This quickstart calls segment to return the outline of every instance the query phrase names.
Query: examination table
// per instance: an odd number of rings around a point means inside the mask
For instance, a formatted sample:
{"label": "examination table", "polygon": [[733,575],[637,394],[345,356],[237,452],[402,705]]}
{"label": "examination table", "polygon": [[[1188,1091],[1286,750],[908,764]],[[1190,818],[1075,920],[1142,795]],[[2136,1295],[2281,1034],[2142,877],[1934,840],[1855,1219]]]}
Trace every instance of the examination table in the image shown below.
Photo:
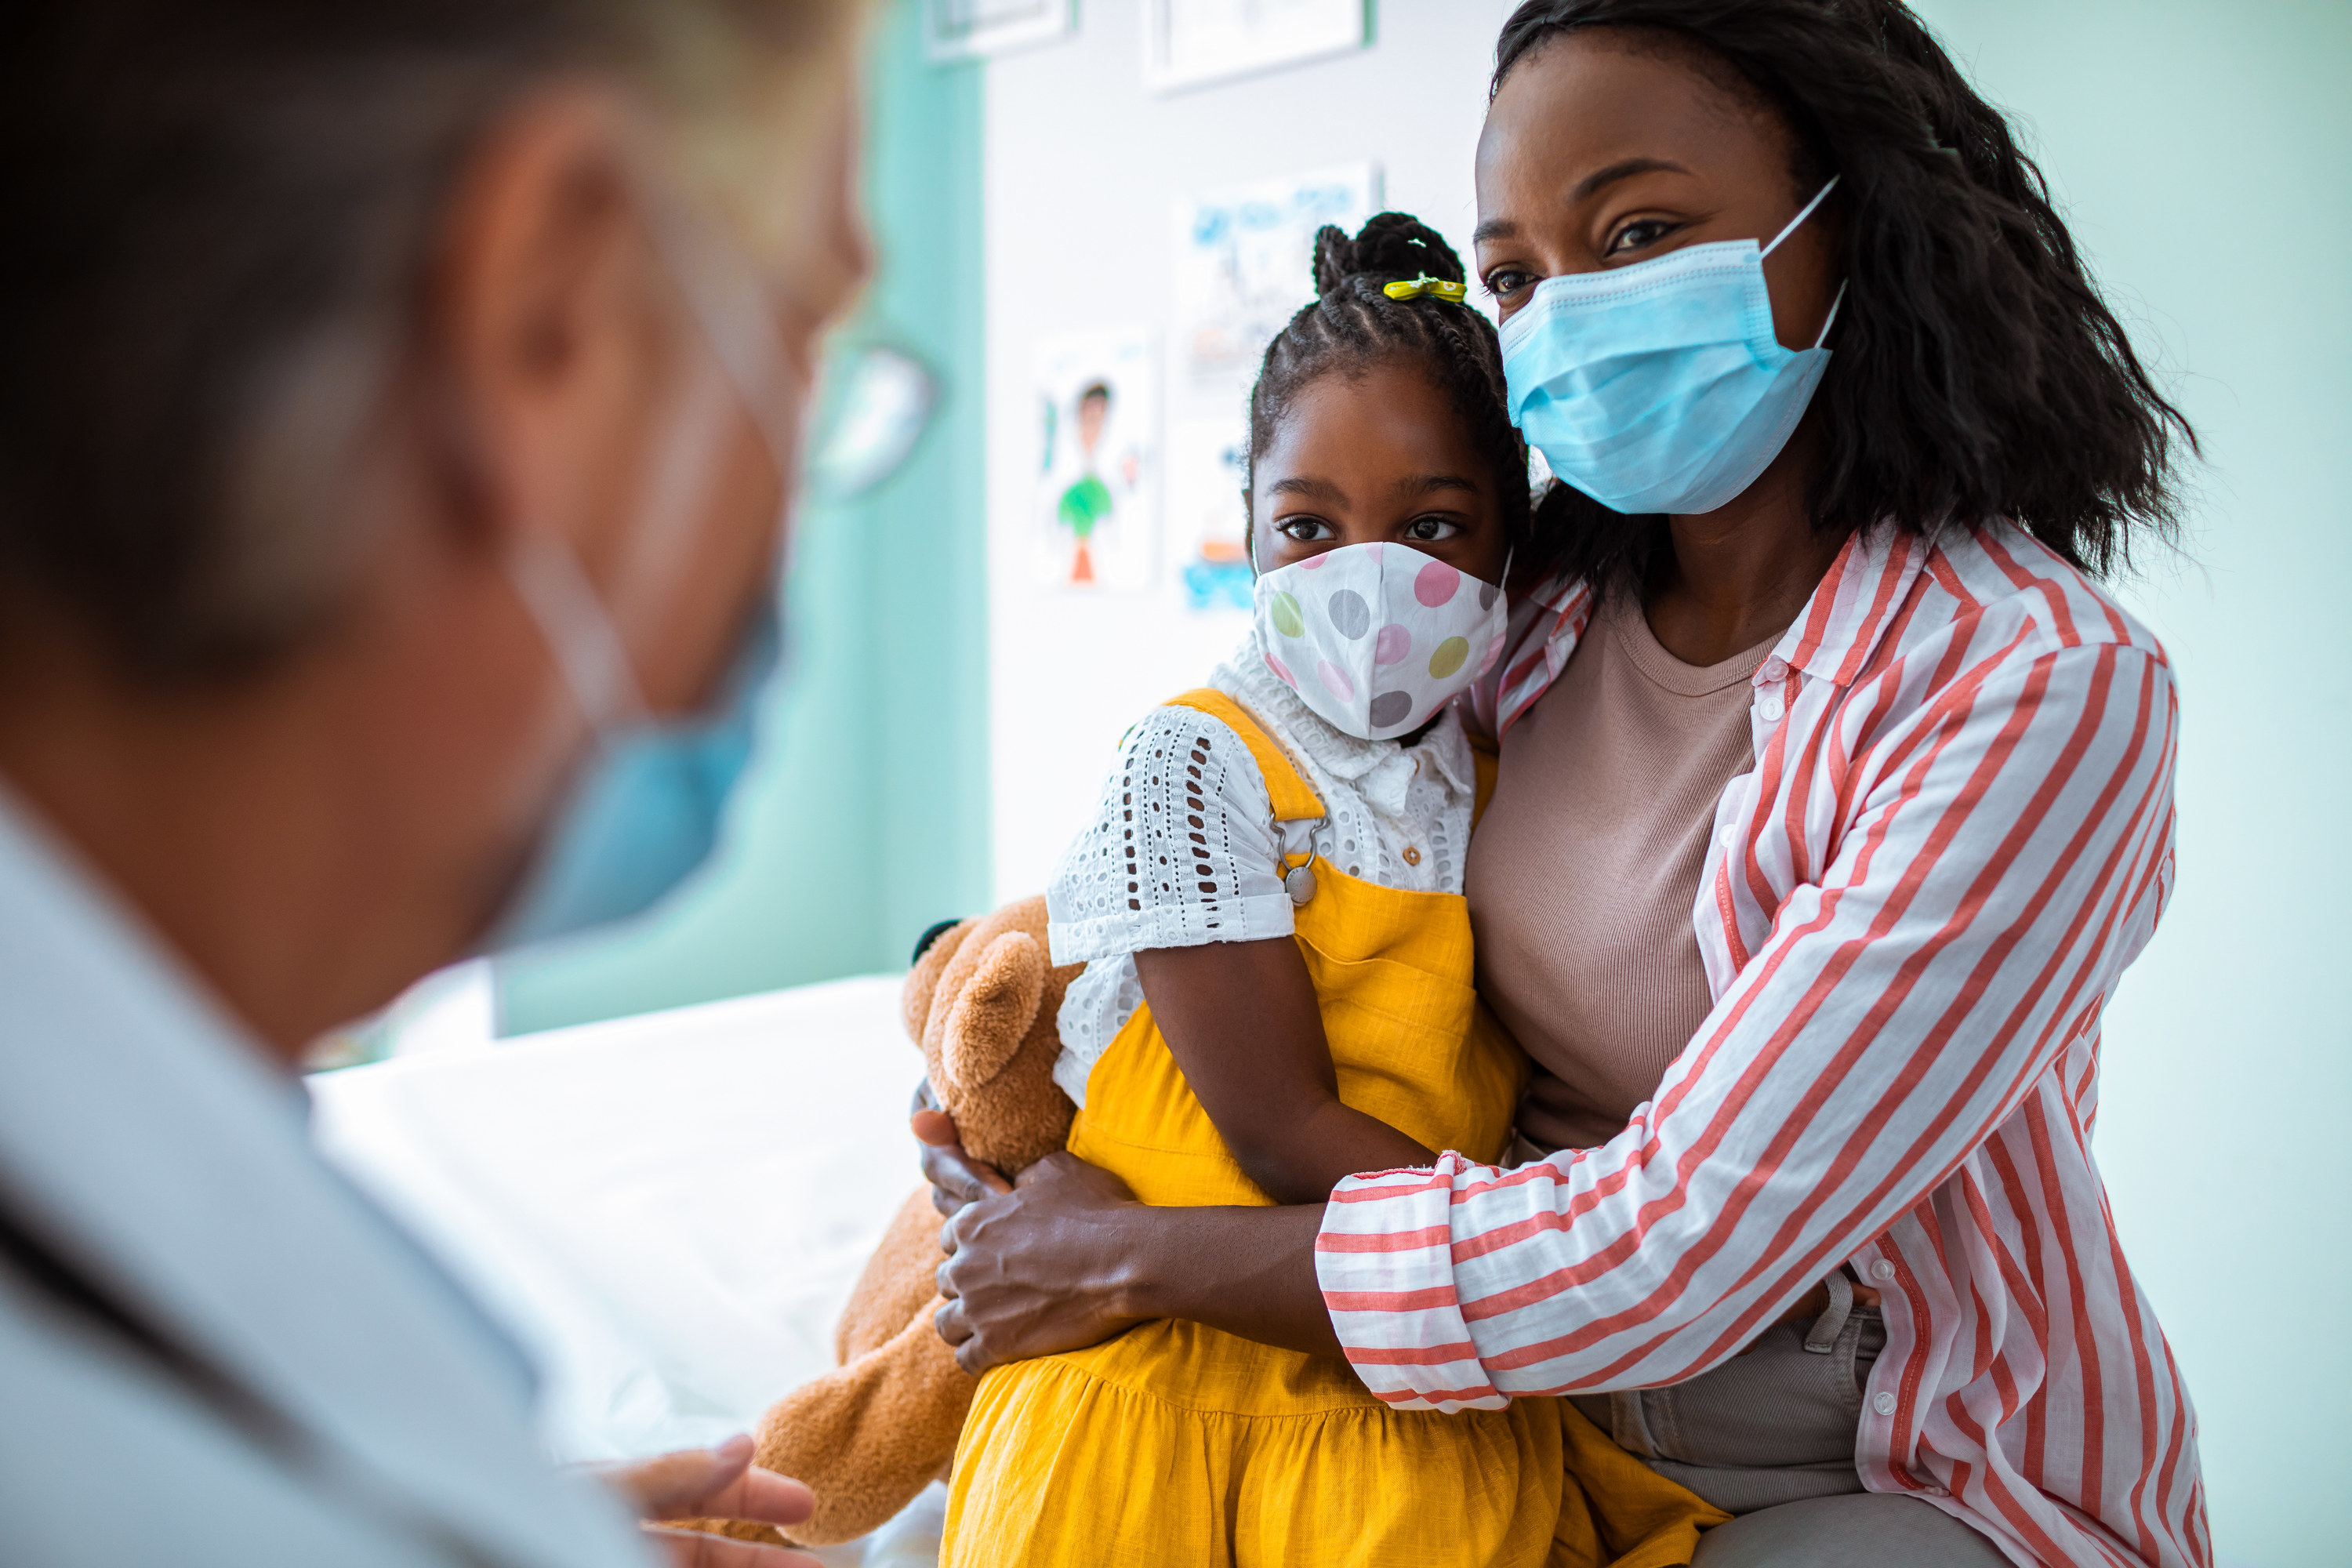
{"label": "examination table", "polygon": [[[865,1259],[919,1176],[906,1115],[921,1061],[898,1024],[898,976],[845,980],[491,1042],[487,1038],[310,1078],[319,1146],[432,1247],[536,1359],[544,1375],[544,1440],[558,1459],[606,1459],[706,1444],[751,1427],[775,1396],[832,1364],[831,1327]],[[825,1552],[828,1563],[875,1567],[934,1562],[941,1490],[936,1488],[870,1542]]]}

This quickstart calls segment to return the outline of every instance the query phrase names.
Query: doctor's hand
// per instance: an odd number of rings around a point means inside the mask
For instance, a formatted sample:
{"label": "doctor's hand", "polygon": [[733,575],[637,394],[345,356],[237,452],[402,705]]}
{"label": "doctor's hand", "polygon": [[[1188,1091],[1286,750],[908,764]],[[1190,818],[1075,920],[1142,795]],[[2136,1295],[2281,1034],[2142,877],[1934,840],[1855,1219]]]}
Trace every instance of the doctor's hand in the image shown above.
{"label": "doctor's hand", "polygon": [[940,1106],[927,1079],[919,1085],[909,1118],[914,1133],[923,1145],[921,1171],[932,1186],[934,1207],[944,1216],[952,1216],[966,1205],[990,1194],[1011,1191],[1012,1185],[997,1169],[971,1159],[961,1147],[959,1131],[953,1120]]}
{"label": "doctor's hand", "polygon": [[1152,1211],[1136,1200],[1120,1179],[1066,1152],[1056,1152],[1023,1171],[1010,1190],[984,1192],[963,1204],[941,1229],[941,1247],[948,1256],[937,1272],[938,1290],[946,1299],[934,1321],[965,1372],[975,1376],[994,1364],[1090,1346],[1156,1313],[1139,1305],[1149,1294],[1140,1260],[1150,1250],[1136,1245],[1166,1211]]}
{"label": "doctor's hand", "polygon": [[690,1519],[727,1520],[788,1527],[810,1518],[815,1506],[812,1492],[803,1483],[752,1466],[753,1440],[740,1434],[712,1448],[679,1450],[645,1460],[590,1468],[598,1478],[622,1494],[677,1568],[823,1568],[818,1559],[796,1551],[689,1531],[660,1528],[663,1521]]}

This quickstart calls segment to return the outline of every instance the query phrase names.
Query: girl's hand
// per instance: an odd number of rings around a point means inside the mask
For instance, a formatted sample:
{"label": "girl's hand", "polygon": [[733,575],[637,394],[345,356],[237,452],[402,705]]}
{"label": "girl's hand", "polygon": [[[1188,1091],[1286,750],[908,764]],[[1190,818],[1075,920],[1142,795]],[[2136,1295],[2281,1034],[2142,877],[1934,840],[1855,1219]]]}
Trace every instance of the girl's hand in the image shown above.
{"label": "girl's hand", "polygon": [[947,1300],[935,1316],[938,1329],[966,1373],[976,1376],[994,1364],[1090,1346],[1153,1314],[1132,1310],[1133,1261],[1161,1214],[1138,1202],[1118,1178],[1066,1152],[1053,1154],[1023,1171],[1011,1189],[983,1194],[959,1205],[940,1233],[947,1258],[938,1271],[938,1289]]}
{"label": "girl's hand", "polygon": [[953,1216],[966,1205],[991,1194],[1012,1191],[1012,1184],[996,1169],[971,1159],[960,1146],[960,1133],[952,1118],[941,1109],[926,1079],[916,1091],[910,1120],[912,1130],[922,1144],[921,1171],[932,1186],[934,1207],[944,1216]]}

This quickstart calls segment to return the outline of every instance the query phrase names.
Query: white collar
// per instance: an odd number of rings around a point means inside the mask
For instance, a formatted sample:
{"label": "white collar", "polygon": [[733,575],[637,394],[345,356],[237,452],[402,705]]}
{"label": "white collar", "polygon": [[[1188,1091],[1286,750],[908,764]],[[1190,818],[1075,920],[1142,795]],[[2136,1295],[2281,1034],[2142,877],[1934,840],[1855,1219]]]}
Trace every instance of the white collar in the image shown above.
{"label": "white collar", "polygon": [[637,1562],[610,1505],[593,1505],[541,1459],[530,1422],[532,1373],[511,1345],[411,1240],[311,1151],[302,1091],[5,786],[0,786],[0,1203],[73,1266],[310,1438],[329,1473],[355,1478],[348,1500],[389,1503],[515,1563]]}
{"label": "white collar", "polygon": [[1391,814],[1401,813],[1415,757],[1426,758],[1453,793],[1466,796],[1475,792],[1475,765],[1460,717],[1452,704],[1415,747],[1406,748],[1398,740],[1367,740],[1344,733],[1321,718],[1267,667],[1259,634],[1254,625],[1234,654],[1213,674],[1212,684],[1237,699],[1288,744],[1331,778],[1352,784]]}

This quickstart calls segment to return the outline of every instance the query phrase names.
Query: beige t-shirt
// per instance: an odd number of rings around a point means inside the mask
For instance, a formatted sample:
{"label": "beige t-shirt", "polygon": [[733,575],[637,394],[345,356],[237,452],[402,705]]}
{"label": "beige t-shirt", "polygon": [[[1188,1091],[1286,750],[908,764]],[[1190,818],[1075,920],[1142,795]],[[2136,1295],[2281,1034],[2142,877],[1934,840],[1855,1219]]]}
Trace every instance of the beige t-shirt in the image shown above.
{"label": "beige t-shirt", "polygon": [[1519,1132],[1540,1149],[1599,1146],[1622,1131],[1697,1030],[1712,1005],[1692,918],[1717,803],[1728,781],[1751,766],[1750,679],[1780,637],[1704,669],[1683,663],[1658,643],[1632,592],[1606,595],[1560,677],[1504,738],[1498,787],[1470,843],[1466,877],[1481,994],[1532,1058],[1538,1071],[1518,1112]]}

